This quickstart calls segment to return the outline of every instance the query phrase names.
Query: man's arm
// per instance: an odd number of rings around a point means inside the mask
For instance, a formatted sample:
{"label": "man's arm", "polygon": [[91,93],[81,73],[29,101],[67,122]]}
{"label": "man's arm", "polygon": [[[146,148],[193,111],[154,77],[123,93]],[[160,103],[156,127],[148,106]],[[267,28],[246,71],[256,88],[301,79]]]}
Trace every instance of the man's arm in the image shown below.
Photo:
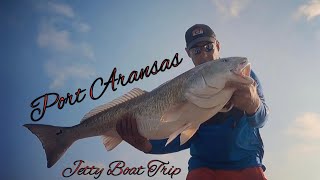
{"label": "man's arm", "polygon": [[266,103],[261,84],[258,78],[254,72],[252,70],[251,73],[251,77],[255,80],[256,84],[257,93],[260,99],[259,107],[258,107],[257,111],[253,114],[247,114],[247,120],[250,125],[255,128],[259,128],[263,127],[266,122],[268,118],[269,112],[269,108]]}
{"label": "man's arm", "polygon": [[257,77],[253,71],[252,70],[250,76],[254,79],[255,83],[247,86],[241,85],[243,84],[233,83],[229,84],[229,86],[237,88],[231,99],[231,101],[234,105],[236,107],[239,109],[244,111],[247,117],[247,120],[250,125],[255,128],[259,128],[263,127],[263,126],[267,120],[268,115],[269,113],[269,109],[265,102],[265,99],[263,93],[261,84]]}

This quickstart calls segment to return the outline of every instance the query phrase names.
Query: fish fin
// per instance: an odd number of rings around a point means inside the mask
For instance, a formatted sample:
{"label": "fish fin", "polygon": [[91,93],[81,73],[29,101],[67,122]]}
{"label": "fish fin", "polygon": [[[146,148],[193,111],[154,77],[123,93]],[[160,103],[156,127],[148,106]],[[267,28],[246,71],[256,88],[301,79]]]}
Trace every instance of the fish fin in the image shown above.
{"label": "fish fin", "polygon": [[184,111],[184,112],[180,118],[180,120],[183,120],[187,122],[191,122],[191,125],[184,130],[182,132],[180,136],[180,145],[182,145],[188,141],[196,132],[201,124],[209,119],[217,113],[223,108],[223,103],[222,105],[211,108],[201,108],[190,102],[189,103],[188,101],[187,106],[189,110]]}
{"label": "fish fin", "polygon": [[190,102],[188,102],[184,105],[183,109],[184,109],[180,117],[179,116],[179,120],[183,120],[186,122],[191,122],[180,128],[170,135],[168,140],[167,141],[166,145],[168,144],[174,139],[181,133],[180,138],[180,144],[182,145],[190,139],[196,132],[201,124],[209,119],[217,113],[223,108],[223,104],[216,106],[212,108],[201,108]]}
{"label": "fish fin", "polygon": [[180,103],[175,105],[174,105],[170,108],[169,109],[169,110],[164,113],[160,119],[160,122],[163,123],[169,122],[173,122],[179,119],[179,118],[184,111],[186,103]]}
{"label": "fish fin", "polygon": [[180,138],[180,145],[182,145],[188,141],[196,132],[198,129],[200,125],[201,124],[196,124],[198,125],[191,125],[181,133]]}
{"label": "fish fin", "polygon": [[122,138],[118,135],[116,137],[103,135],[102,137],[103,141],[103,143],[107,151],[111,151],[113,149],[122,142]]}
{"label": "fish fin", "polygon": [[212,96],[205,97],[201,97],[191,93],[187,92],[185,94],[186,99],[187,99],[194,104],[201,108],[212,108],[218,106],[222,105],[221,104],[225,105],[230,99],[232,95],[233,91],[229,90],[223,90],[218,93]]}
{"label": "fish fin", "polygon": [[189,123],[180,128],[169,136],[169,138],[166,143],[165,146],[166,146],[171,142],[180,134],[186,129],[191,126],[191,123]]}
{"label": "fish fin", "polygon": [[91,117],[99,113],[117,105],[125,102],[131,99],[133,99],[146,93],[148,92],[143,90],[142,90],[138,88],[135,88],[133,89],[127,93],[115,99],[110,102],[99,106],[93,109],[84,115],[84,116],[80,122],[81,124],[84,120],[85,121]]}
{"label": "fish fin", "polygon": [[27,128],[34,134],[38,137],[41,142],[46,154],[47,162],[47,167],[49,168],[53,166],[63,155],[76,139],[71,136],[70,137],[70,133],[67,133],[66,130],[68,128],[62,127],[54,126],[38,124],[24,124],[26,125],[22,125]]}

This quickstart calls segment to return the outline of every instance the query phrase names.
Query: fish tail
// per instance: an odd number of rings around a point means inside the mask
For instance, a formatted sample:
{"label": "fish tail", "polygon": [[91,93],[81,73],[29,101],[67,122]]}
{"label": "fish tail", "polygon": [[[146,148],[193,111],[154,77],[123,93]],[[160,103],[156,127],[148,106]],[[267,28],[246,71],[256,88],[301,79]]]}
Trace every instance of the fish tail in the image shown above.
{"label": "fish tail", "polygon": [[53,166],[62,156],[66,151],[72,144],[76,140],[75,138],[71,136],[71,134],[67,132],[68,127],[61,127],[48,125],[36,124],[24,124],[26,125],[22,125],[27,128],[34,134],[38,137],[41,142],[46,154],[47,162],[47,167],[49,168]]}

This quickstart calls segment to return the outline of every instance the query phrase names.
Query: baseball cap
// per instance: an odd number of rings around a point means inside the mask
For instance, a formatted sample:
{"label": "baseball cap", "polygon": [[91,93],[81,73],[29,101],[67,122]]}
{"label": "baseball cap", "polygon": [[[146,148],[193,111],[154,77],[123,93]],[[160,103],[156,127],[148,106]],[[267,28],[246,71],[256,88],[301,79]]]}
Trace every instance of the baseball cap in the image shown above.
{"label": "baseball cap", "polygon": [[186,45],[187,49],[189,49],[199,42],[207,41],[210,42],[214,42],[216,38],[216,36],[213,30],[208,26],[204,24],[195,24],[186,31],[185,35]]}

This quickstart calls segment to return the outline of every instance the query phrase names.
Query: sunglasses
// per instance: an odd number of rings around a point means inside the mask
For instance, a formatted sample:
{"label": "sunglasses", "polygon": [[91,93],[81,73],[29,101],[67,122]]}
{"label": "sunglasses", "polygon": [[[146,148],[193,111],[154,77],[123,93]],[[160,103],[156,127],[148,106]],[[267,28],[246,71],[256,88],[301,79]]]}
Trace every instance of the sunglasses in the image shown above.
{"label": "sunglasses", "polygon": [[190,49],[191,53],[195,54],[196,55],[200,54],[201,52],[201,48],[204,48],[206,52],[210,52],[210,51],[214,50],[214,43],[210,43],[208,44],[207,44],[203,46],[198,46]]}

